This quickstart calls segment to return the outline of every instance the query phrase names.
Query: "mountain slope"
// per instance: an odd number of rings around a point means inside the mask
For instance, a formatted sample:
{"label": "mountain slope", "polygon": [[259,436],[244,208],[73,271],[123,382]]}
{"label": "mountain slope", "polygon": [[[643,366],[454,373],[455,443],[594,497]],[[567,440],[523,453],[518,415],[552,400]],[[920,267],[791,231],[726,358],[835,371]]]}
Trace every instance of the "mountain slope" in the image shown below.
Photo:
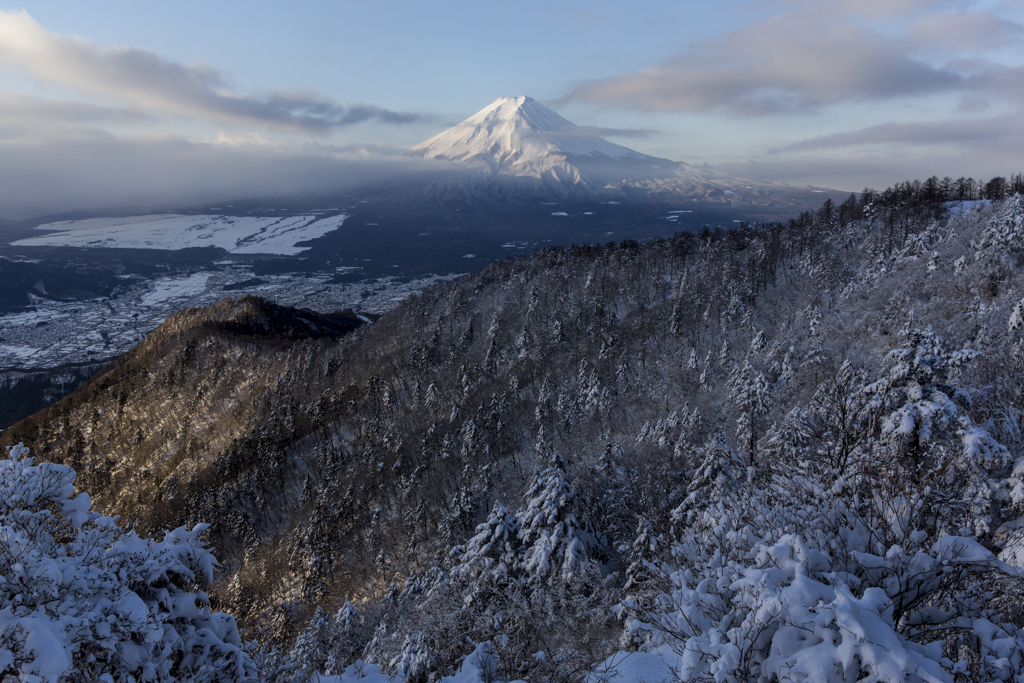
{"label": "mountain slope", "polygon": [[[118,365],[61,403],[2,434],[5,443],[23,440],[41,457],[73,463],[100,504],[149,530],[205,520],[226,573],[214,599],[278,645],[291,643],[318,603],[332,611],[350,596],[367,621],[348,654],[366,653],[385,667],[419,642],[442,672],[486,639],[501,645],[523,680],[555,680],[534,653],[550,652],[550,666],[594,664],[623,632],[610,613],[627,586],[653,604],[661,580],[640,570],[690,557],[667,550],[682,532],[719,519],[716,508],[799,470],[821,496],[852,491],[868,505],[876,492],[893,504],[927,495],[947,517],[903,536],[934,541],[949,528],[997,548],[1022,510],[998,492],[1012,490],[1005,454],[993,448],[979,469],[961,468],[962,435],[978,450],[990,430],[1018,459],[1024,450],[1019,420],[1024,362],[1009,318],[1024,289],[1018,258],[1024,251],[1024,208],[1019,200],[950,216],[940,203],[915,203],[895,194],[853,201],[759,230],[680,235],[655,242],[544,250],[422,292],[377,321],[341,338],[304,324],[302,334],[260,336],[270,317],[299,315],[250,300],[180,314]],[[941,415],[907,440],[884,425],[904,408],[908,415]],[[879,492],[842,471],[862,457],[865,477],[895,470],[907,475]],[[471,551],[497,581],[463,595],[460,576],[474,578]],[[483,521],[508,539],[509,550],[470,541]],[[822,556],[835,548],[824,544],[803,555],[823,582]],[[969,365],[970,354],[948,354],[966,344],[986,355]],[[765,534],[771,544],[796,532],[781,527]],[[547,541],[552,553],[526,555],[518,541],[534,550]]]}

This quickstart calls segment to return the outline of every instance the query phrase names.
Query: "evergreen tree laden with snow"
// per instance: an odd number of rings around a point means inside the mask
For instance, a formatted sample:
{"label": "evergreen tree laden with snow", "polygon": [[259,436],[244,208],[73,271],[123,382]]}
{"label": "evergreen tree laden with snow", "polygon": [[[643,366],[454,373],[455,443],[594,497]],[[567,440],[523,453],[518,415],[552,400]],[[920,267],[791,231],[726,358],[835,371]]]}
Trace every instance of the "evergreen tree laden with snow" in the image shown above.
{"label": "evergreen tree laden with snow", "polygon": [[[458,563],[452,571],[455,576],[475,587],[473,591],[479,591],[481,583],[501,585],[515,579],[515,573],[519,560],[519,522],[500,502],[496,501],[486,521],[477,526],[475,535],[468,540],[465,546],[457,546],[451,553],[458,558]],[[466,599],[472,601],[472,595]]]}
{"label": "evergreen tree laden with snow", "polygon": [[749,361],[744,361],[743,366],[736,369],[729,381],[730,398],[740,412],[737,422],[737,437],[752,462],[756,453],[757,419],[768,411],[770,404],[770,387],[767,379],[763,373],[756,371]]}
{"label": "evergreen tree laden with snow", "polygon": [[669,514],[673,523],[678,524],[690,521],[705,508],[733,495],[746,478],[746,464],[741,456],[729,445],[724,436],[720,432],[711,436],[692,456],[694,467],[693,475],[686,489],[686,498]]}
{"label": "evergreen tree laden with snow", "polygon": [[530,582],[570,584],[586,576],[586,565],[589,559],[589,549],[593,542],[593,536],[580,528],[573,506],[576,492],[565,473],[565,460],[555,453],[549,467],[541,471],[539,467],[532,483],[526,494],[526,507],[515,517],[519,529],[518,538],[522,548],[519,566]]}

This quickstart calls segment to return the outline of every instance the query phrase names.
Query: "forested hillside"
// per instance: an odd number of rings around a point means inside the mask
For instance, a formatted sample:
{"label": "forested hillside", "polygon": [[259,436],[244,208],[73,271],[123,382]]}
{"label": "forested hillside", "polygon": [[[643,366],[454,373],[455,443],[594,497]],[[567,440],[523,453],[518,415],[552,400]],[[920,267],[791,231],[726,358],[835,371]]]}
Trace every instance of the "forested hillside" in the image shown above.
{"label": "forested hillside", "polygon": [[686,680],[1012,680],[1024,675],[1023,588],[1013,567],[1024,567],[1024,432],[1024,276],[1024,183],[1020,176],[983,185],[938,179],[858,195],[787,222],[638,242],[544,250],[426,290],[352,333],[336,320],[244,298],[174,315],[141,345],[77,392],[3,433],[5,444],[24,442],[37,458],[72,465],[97,506],[144,532],[208,522],[207,541],[224,566],[210,604],[232,614],[260,644],[263,677],[307,681],[314,673],[339,674],[358,658],[413,681],[436,679],[471,664],[498,680],[581,680],[603,662],[629,672],[621,653],[642,651]]}

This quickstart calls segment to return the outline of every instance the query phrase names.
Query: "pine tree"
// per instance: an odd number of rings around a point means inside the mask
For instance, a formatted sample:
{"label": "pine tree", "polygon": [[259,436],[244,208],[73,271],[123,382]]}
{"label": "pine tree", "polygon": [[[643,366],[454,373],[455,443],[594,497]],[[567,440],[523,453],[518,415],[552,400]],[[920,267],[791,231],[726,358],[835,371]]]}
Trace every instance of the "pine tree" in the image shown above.
{"label": "pine tree", "polygon": [[756,420],[768,411],[770,404],[770,387],[766,377],[761,373],[755,370],[749,361],[745,361],[742,367],[735,371],[729,381],[730,398],[741,413],[737,421],[737,438],[747,451],[750,462],[754,461],[756,449]]}
{"label": "pine tree", "polygon": [[296,668],[291,678],[292,683],[301,683],[313,679],[314,675],[323,670],[326,663],[338,645],[338,636],[337,629],[333,621],[325,612],[322,607],[318,606],[307,628],[302,631],[289,652],[288,657]]}
{"label": "pine tree", "polygon": [[654,532],[652,524],[644,516],[639,516],[636,531],[635,539],[631,545],[627,560],[626,581],[623,591],[636,593],[645,589],[647,585],[660,573],[653,561],[659,551],[661,540]]}
{"label": "pine tree", "polygon": [[711,436],[693,455],[692,460],[696,466],[686,490],[686,498],[669,514],[673,523],[688,523],[694,514],[700,514],[705,506],[710,502],[721,500],[731,495],[743,480],[745,465],[741,456],[729,446],[723,434],[718,433]]}
{"label": "pine tree", "polygon": [[476,527],[476,532],[464,546],[457,546],[452,551],[452,555],[457,558],[458,563],[452,570],[452,575],[475,587],[474,592],[481,590],[480,583],[500,585],[514,579],[519,559],[519,526],[518,521],[501,502],[496,502],[486,520]]}
{"label": "pine tree", "polygon": [[593,537],[580,528],[574,509],[576,492],[565,473],[565,460],[556,453],[551,460],[550,466],[542,471],[538,467],[534,480],[526,494],[526,508],[517,514],[518,538],[523,548],[519,567],[530,582],[550,584],[557,581],[567,585],[584,577]]}
{"label": "pine tree", "polygon": [[871,407],[883,413],[888,412],[881,425],[881,440],[890,446],[896,456],[942,478],[942,490],[949,495],[951,509],[960,512],[944,516],[950,533],[961,533],[967,530],[980,535],[990,533],[993,516],[993,499],[1013,461],[1009,453],[987,430],[973,422],[968,412],[972,400],[969,392],[953,383],[949,377],[978,356],[978,352],[970,349],[948,351],[933,329],[922,330],[908,326],[904,331],[902,346],[888,354],[894,363],[886,377],[866,387],[865,392],[872,399]]}

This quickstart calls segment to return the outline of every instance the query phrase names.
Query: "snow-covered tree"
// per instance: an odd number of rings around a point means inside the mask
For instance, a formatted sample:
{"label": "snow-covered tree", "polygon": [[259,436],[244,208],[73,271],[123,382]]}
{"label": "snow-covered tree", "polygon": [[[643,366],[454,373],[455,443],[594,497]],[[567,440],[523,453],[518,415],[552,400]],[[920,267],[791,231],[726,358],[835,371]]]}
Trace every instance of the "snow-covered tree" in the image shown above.
{"label": "snow-covered tree", "polygon": [[411,631],[406,635],[401,653],[390,662],[391,668],[408,683],[421,683],[427,680],[427,674],[431,671],[434,658],[430,651],[426,636],[420,631]]}
{"label": "snow-covered tree", "polygon": [[713,435],[698,449],[690,456],[695,468],[686,490],[686,497],[671,513],[671,518],[674,523],[686,522],[705,507],[733,494],[745,479],[746,464],[741,455],[729,446],[723,434],[719,432]]}
{"label": "snow-covered tree", "polygon": [[746,360],[742,366],[735,369],[729,381],[730,398],[740,412],[737,422],[737,438],[747,452],[749,458],[753,460],[756,449],[756,423],[758,418],[769,409],[770,387],[765,375],[757,370]]}
{"label": "snow-covered tree", "polygon": [[141,538],[134,532],[121,530],[116,520],[92,510],[89,495],[75,492],[75,471],[68,466],[34,462],[21,444],[9,449],[8,458],[0,461],[0,671],[26,681],[60,682],[109,680],[160,681],[186,680],[195,675],[210,681],[237,681],[254,679],[256,669],[244,649],[232,616],[210,611],[205,594],[195,586],[212,580],[217,562],[200,539],[206,525],[166,532],[162,541]]}
{"label": "snow-covered tree", "polygon": [[979,355],[971,349],[949,352],[933,329],[923,330],[908,328],[904,333],[903,345],[889,354],[894,363],[887,376],[864,389],[873,398],[873,407],[888,413],[881,424],[881,438],[903,458],[934,473],[950,496],[951,513],[944,515],[944,522],[951,533],[960,533],[969,528],[973,533],[986,534],[991,531],[993,497],[1001,476],[1013,463],[1007,449],[992,437],[988,431],[973,422],[968,412],[971,402],[970,393],[951,381],[951,375]]}
{"label": "snow-covered tree", "polygon": [[[458,564],[453,570],[452,574],[473,586],[481,580],[491,583],[500,584],[508,582],[513,576],[519,559],[518,522],[505,506],[496,501],[486,521],[477,526],[475,535],[468,540],[466,545],[453,548],[452,554],[458,558]],[[472,593],[468,599],[472,601]]]}
{"label": "snow-covered tree", "polygon": [[288,658],[295,667],[291,679],[294,683],[303,683],[311,679],[316,672],[324,670],[325,665],[337,647],[338,639],[337,629],[333,621],[321,607],[317,607],[315,613],[306,629],[302,631],[288,654]]}
{"label": "snow-covered tree", "polygon": [[651,607],[630,603],[633,619],[626,627],[635,639],[648,639],[652,646],[675,650],[679,677],[689,681],[793,680],[838,683],[854,680],[950,682],[954,680],[1017,680],[1024,672],[1024,632],[1011,621],[1015,608],[992,599],[994,588],[1008,569],[973,537],[944,535],[931,524],[934,493],[913,479],[913,469],[896,468],[826,485],[816,475],[792,469],[789,477],[777,477],[765,487],[747,481],[697,509],[676,533],[671,549],[671,588]]}
{"label": "snow-covered tree", "polygon": [[656,557],[659,551],[661,543],[661,538],[655,534],[651,522],[640,515],[638,521],[635,538],[630,548],[626,573],[626,581],[623,590],[629,592],[643,589],[659,572],[657,567],[650,558]]}
{"label": "snow-covered tree", "polygon": [[565,460],[555,453],[549,467],[542,471],[538,468],[532,484],[526,494],[526,507],[517,515],[518,537],[523,547],[520,567],[532,582],[554,582],[571,583],[585,576],[585,566],[589,559],[593,536],[580,527],[573,506],[576,492],[565,471]]}

